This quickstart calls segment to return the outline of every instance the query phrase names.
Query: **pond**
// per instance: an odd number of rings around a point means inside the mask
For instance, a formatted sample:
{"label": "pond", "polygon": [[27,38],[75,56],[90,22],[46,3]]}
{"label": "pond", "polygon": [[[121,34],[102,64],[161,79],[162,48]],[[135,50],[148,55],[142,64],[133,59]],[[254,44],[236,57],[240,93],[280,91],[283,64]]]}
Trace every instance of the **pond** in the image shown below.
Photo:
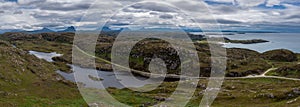
{"label": "pond", "polygon": [[[67,73],[60,71],[55,71],[67,80],[74,82],[81,83],[83,83],[85,87],[103,89],[110,87],[119,88],[119,89],[124,88],[126,88],[120,82],[126,83],[126,87],[142,87],[148,84],[153,84],[158,83],[154,80],[150,80],[144,77],[139,76],[135,76],[135,78],[131,78],[131,73],[127,72],[123,72],[115,71],[116,72],[103,71],[87,68],[83,68],[79,66],[73,65],[69,65],[72,69],[76,69],[74,73]],[[62,54],[59,54],[55,52],[49,53],[40,52],[34,51],[29,51],[29,53],[41,59],[43,59],[49,62],[53,62],[52,58],[55,57],[62,56]],[[137,81],[134,79],[143,80],[141,81]],[[104,85],[96,85],[100,83]],[[116,78],[116,75],[118,75],[118,78]],[[76,74],[76,80],[75,77],[75,72]]]}
{"label": "pond", "polygon": [[41,52],[33,51],[29,51],[29,54],[33,55],[41,59],[43,59],[49,62],[55,62],[51,59],[54,57],[58,57],[63,55],[61,54],[59,54],[55,52],[49,53]]}

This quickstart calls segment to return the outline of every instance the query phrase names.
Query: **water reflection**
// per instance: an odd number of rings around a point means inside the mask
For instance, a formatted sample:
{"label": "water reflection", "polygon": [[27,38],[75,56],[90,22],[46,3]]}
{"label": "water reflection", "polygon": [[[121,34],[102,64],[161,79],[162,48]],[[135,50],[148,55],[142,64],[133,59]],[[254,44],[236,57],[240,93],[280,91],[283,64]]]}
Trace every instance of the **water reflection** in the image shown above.
{"label": "water reflection", "polygon": [[[113,72],[101,71],[93,69],[88,68],[84,68],[77,66],[73,65],[69,65],[73,68],[71,69],[76,69],[76,77],[77,83],[83,83],[85,87],[94,88],[104,89],[105,88],[112,87],[121,89],[122,88],[126,88],[120,82],[122,81],[128,83],[126,87],[142,87],[148,84],[152,84],[156,83],[155,80],[147,80],[147,78],[136,76],[136,78],[140,80],[144,80],[143,82],[139,82],[134,80],[135,79],[130,78],[131,74],[128,72],[121,72],[117,71]],[[72,82],[76,82],[74,77],[75,77],[74,73],[66,73],[59,71],[56,72],[58,73],[66,79],[72,81]],[[115,75],[117,75],[121,78],[119,79],[117,79]],[[97,84],[99,84],[100,83],[104,85],[102,86]],[[94,78],[100,79],[98,80],[92,79]]]}
{"label": "water reflection", "polygon": [[54,57],[58,57],[63,55],[61,54],[59,54],[55,52],[49,53],[41,52],[33,51],[29,51],[29,54],[33,55],[41,59],[43,59],[49,62],[55,62],[51,59]]}

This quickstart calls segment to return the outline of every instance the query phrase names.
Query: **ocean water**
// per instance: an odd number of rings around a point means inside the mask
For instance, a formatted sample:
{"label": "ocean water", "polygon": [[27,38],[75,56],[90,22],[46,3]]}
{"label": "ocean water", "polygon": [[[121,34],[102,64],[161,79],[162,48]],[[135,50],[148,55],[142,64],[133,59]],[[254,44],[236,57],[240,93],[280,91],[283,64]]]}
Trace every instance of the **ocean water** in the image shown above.
{"label": "ocean water", "polygon": [[276,49],[287,49],[297,53],[300,53],[300,33],[248,33],[244,34],[226,35],[223,36],[233,40],[241,40],[258,39],[262,39],[270,41],[270,42],[265,43],[251,44],[244,44],[226,43],[224,46],[224,47],[229,48],[244,48],[258,51],[259,52],[263,52]]}

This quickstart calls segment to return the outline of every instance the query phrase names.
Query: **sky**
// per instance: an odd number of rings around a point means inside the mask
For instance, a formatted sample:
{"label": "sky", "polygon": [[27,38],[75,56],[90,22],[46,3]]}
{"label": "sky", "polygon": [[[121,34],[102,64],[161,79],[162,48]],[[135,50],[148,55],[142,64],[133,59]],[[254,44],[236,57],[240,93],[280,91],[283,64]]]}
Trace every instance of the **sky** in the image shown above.
{"label": "sky", "polygon": [[[45,27],[55,30],[61,30],[71,26],[85,30],[98,29],[100,23],[107,23],[111,29],[117,29],[125,27],[130,29],[149,28],[158,28],[163,27],[174,28],[179,26],[184,27],[198,27],[198,25],[219,26],[223,30],[271,31],[282,32],[300,32],[300,0],[162,0],[150,2],[140,2],[143,0],[0,0],[0,29],[3,30],[13,29],[30,30],[34,30],[41,29]],[[169,3],[168,5],[160,1],[165,1]],[[214,21],[218,21],[217,25]]]}

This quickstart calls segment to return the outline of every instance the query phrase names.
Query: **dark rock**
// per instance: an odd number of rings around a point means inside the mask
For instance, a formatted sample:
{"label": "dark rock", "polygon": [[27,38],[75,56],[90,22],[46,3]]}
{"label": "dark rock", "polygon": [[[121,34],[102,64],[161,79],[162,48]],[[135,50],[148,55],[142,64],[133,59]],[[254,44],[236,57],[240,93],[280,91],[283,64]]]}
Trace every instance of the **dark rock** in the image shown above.
{"label": "dark rock", "polygon": [[259,39],[254,39],[250,40],[227,40],[227,42],[234,43],[246,44],[250,44],[263,43],[268,42],[270,41]]}

